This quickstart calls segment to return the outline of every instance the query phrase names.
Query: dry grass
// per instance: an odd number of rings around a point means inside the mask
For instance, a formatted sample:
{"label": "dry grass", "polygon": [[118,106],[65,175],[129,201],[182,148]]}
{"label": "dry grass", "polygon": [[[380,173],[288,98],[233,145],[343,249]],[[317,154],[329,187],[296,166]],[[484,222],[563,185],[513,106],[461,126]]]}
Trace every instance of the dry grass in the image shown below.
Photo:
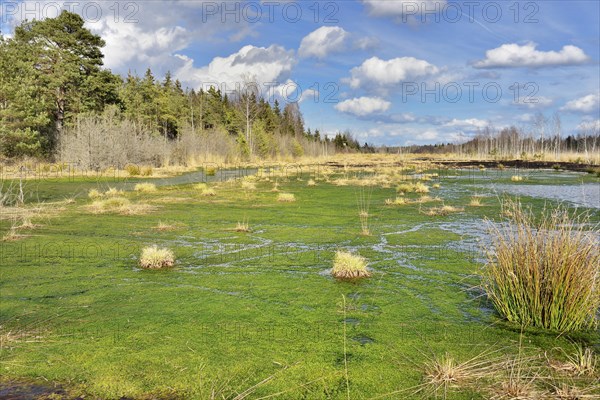
{"label": "dry grass", "polygon": [[335,255],[333,267],[331,271],[332,276],[339,279],[353,279],[370,277],[371,273],[367,269],[367,260],[360,256],[344,251],[337,251]]}
{"label": "dry grass", "polygon": [[142,215],[155,209],[151,205],[136,203],[138,204],[131,203],[127,198],[119,197],[113,197],[103,200],[96,200],[90,205],[86,207],[88,211],[95,214],[114,213],[125,215]]}
{"label": "dry grass", "polygon": [[291,193],[279,193],[277,199],[278,202],[295,202],[296,200],[295,195]]}
{"label": "dry grass", "polygon": [[575,345],[575,351],[571,354],[567,354],[564,350],[560,349],[565,354],[566,361],[549,360],[549,365],[554,370],[566,374],[574,376],[593,376],[597,373],[598,357],[594,352],[593,349],[588,347],[585,348],[581,344]]}
{"label": "dry grass", "polygon": [[119,190],[115,188],[109,188],[109,190],[104,193],[105,196],[110,197],[116,197],[121,196],[125,193],[121,190]]}
{"label": "dry grass", "polygon": [[483,206],[482,202],[481,197],[477,196],[472,196],[469,203],[469,206],[474,207],[479,207]]}
{"label": "dry grass", "polygon": [[151,183],[140,183],[135,185],[134,190],[137,192],[141,192],[145,193],[156,192],[157,188],[155,184]]}
{"label": "dry grass", "polygon": [[415,182],[417,183],[403,183],[397,186],[397,191],[400,193],[413,193],[411,192],[417,193],[424,194],[429,192],[429,187],[426,185],[420,182]]}
{"label": "dry grass", "polygon": [[518,175],[514,175],[511,177],[511,181],[514,182],[520,182],[524,180],[524,178],[522,176]]}
{"label": "dry grass", "polygon": [[363,187],[361,187],[357,194],[357,202],[359,218],[360,223],[361,227],[361,235],[366,236],[370,236],[371,233],[369,227],[369,216],[370,218],[369,210],[370,208],[372,191],[371,188],[366,189]]}
{"label": "dry grass", "polygon": [[237,222],[236,226],[234,230],[237,232],[241,232],[246,233],[251,232],[250,226],[248,221],[244,221],[240,222]]}
{"label": "dry grass", "polygon": [[241,183],[241,188],[245,191],[252,191],[256,190],[256,184],[253,182],[247,180],[243,180]]}
{"label": "dry grass", "polygon": [[432,188],[435,189],[440,189],[441,187],[442,186],[438,183],[436,183],[432,185]]}
{"label": "dry grass", "polygon": [[414,203],[419,204],[427,203],[432,202],[440,202],[443,200],[439,197],[433,197],[426,195],[422,195],[422,196],[415,200],[414,199]]}
{"label": "dry grass", "polygon": [[464,362],[459,362],[447,353],[440,357],[434,357],[425,362],[424,373],[425,386],[437,396],[441,391],[442,397],[446,399],[450,390],[460,388],[474,384],[480,380],[492,377],[497,374],[501,366],[496,357],[490,358],[492,352],[486,351]]}
{"label": "dry grass", "polygon": [[309,179],[307,183],[307,186],[312,187],[316,186],[317,185],[315,181],[316,180],[310,179]]}
{"label": "dry grass", "polygon": [[193,186],[196,190],[202,191],[208,188],[208,185],[205,183],[198,183]]}
{"label": "dry grass", "polygon": [[203,189],[201,193],[201,196],[206,197],[211,197],[216,196],[216,191],[212,188],[208,188]]}
{"label": "dry grass", "polygon": [[103,197],[103,194],[99,191],[96,189],[90,189],[88,193],[88,197],[93,200],[99,199],[99,198]]}
{"label": "dry grass", "polygon": [[385,200],[385,204],[389,206],[401,205],[405,205],[410,203],[403,197],[397,197],[394,199],[387,199]]}
{"label": "dry grass", "polygon": [[156,245],[152,246],[143,248],[139,261],[140,267],[147,269],[157,269],[168,268],[173,266],[175,262],[175,257],[174,253],[170,250],[166,248],[159,248]]}
{"label": "dry grass", "polygon": [[448,205],[444,205],[440,207],[432,207],[421,212],[424,214],[430,216],[446,216],[455,213],[464,211],[464,209]]}
{"label": "dry grass", "polygon": [[600,307],[600,247],[597,234],[597,224],[589,233],[589,219],[585,216],[572,214],[562,206],[552,209],[544,209],[538,217],[529,210],[524,210],[520,203],[508,201],[503,204],[503,215],[511,215],[511,221],[503,224],[488,224],[494,251],[489,253],[489,260],[482,272],[483,287],[500,314],[508,320],[523,326],[533,326],[563,332],[594,328],[598,325],[597,312]]}

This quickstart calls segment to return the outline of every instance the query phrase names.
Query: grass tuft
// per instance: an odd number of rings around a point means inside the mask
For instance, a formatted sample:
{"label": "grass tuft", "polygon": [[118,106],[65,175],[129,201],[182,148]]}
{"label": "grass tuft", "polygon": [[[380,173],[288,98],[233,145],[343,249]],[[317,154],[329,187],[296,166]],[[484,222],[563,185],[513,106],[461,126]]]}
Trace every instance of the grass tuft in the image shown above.
{"label": "grass tuft", "polygon": [[335,255],[333,269],[332,267],[331,273],[335,278],[342,279],[353,279],[370,277],[371,273],[367,269],[367,260],[360,256],[344,251],[337,251]]}
{"label": "grass tuft", "polygon": [[157,191],[156,185],[152,183],[140,183],[135,185],[134,189],[135,191],[140,192],[148,193]]}
{"label": "grass tuft", "polygon": [[296,200],[295,195],[290,193],[279,193],[277,199],[278,202],[295,202]]}
{"label": "grass tuft", "polygon": [[115,197],[122,196],[124,192],[115,188],[109,188],[109,190],[105,192],[105,195],[108,197]]}
{"label": "grass tuft", "polygon": [[511,177],[511,181],[516,182],[520,182],[524,180],[524,178],[522,176],[518,175],[514,175]]}
{"label": "grass tuft", "polygon": [[394,199],[387,199],[385,200],[385,204],[389,206],[400,205],[404,205],[409,204],[407,200],[403,197],[397,197]]}
{"label": "grass tuft", "polygon": [[216,192],[214,189],[210,188],[206,187],[208,188],[203,189],[201,193],[201,196],[207,197],[211,197],[216,196]]}
{"label": "grass tuft", "polygon": [[103,195],[101,192],[96,189],[90,189],[88,193],[88,197],[93,200],[101,198]]}
{"label": "grass tuft", "polygon": [[235,230],[236,232],[240,232],[247,233],[251,231],[250,227],[248,222],[244,221],[242,222],[237,222]]}
{"label": "grass tuft", "polygon": [[477,196],[473,196],[470,200],[469,206],[474,207],[479,207],[483,206],[481,199],[481,197]]}
{"label": "grass tuft", "polygon": [[511,222],[504,224],[489,224],[489,231],[492,237],[494,251],[489,253],[489,260],[482,272],[483,286],[488,296],[501,316],[512,322],[525,326],[531,326],[564,332],[591,329],[598,325],[597,311],[600,307],[600,247],[597,237],[587,231],[588,217],[571,215],[563,206],[543,211],[538,218],[530,211],[524,210],[520,203],[509,201],[503,204],[503,214],[511,216]]}
{"label": "grass tuft", "polygon": [[140,267],[147,269],[159,269],[171,267],[175,264],[175,258],[174,253],[170,250],[166,248],[159,248],[156,246],[151,246],[143,249],[139,261]]}

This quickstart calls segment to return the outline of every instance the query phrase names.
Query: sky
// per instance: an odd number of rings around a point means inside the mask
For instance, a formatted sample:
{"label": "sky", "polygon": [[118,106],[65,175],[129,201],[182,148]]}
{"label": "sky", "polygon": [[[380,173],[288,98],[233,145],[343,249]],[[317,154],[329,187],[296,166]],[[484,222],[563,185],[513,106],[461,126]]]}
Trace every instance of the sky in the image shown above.
{"label": "sky", "polygon": [[105,39],[105,67],[124,75],[131,71],[142,75],[149,66],[160,79],[168,70],[187,87],[196,89],[217,84],[224,92],[233,91],[250,81],[258,81],[266,98],[300,103],[306,126],[329,135],[348,130],[360,141],[378,145],[405,145],[465,141],[487,125],[499,129],[513,125],[529,132],[539,131],[539,114],[547,118],[547,132],[553,131],[553,116],[559,115],[563,135],[600,131],[600,1],[532,1],[371,0],[339,1],[113,1],[20,1],[0,0],[1,32],[8,37],[23,19],[54,17],[63,8],[82,15],[88,28]]}

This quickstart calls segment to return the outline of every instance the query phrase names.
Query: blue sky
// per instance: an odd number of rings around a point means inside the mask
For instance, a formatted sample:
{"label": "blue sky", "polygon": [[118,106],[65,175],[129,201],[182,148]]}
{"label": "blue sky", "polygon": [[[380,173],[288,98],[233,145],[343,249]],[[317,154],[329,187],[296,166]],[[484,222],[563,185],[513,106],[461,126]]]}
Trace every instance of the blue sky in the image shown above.
{"label": "blue sky", "polygon": [[330,2],[256,1],[148,1],[116,2],[2,1],[0,9],[3,33],[9,33],[21,19],[53,16],[58,8],[70,7],[86,19],[88,27],[106,39],[106,66],[124,75],[130,69],[142,74],[149,65],[160,78],[168,69],[188,87],[197,87],[217,83],[228,91],[248,79],[258,80],[267,93],[281,99],[295,100],[301,90],[301,107],[307,126],[330,134],[348,129],[361,141],[386,145],[443,142],[466,139],[488,124],[498,128],[515,125],[532,132],[541,129],[534,123],[539,112],[548,119],[547,131],[553,131],[552,115],[560,115],[563,135],[600,130],[600,1],[506,1],[366,0]]}

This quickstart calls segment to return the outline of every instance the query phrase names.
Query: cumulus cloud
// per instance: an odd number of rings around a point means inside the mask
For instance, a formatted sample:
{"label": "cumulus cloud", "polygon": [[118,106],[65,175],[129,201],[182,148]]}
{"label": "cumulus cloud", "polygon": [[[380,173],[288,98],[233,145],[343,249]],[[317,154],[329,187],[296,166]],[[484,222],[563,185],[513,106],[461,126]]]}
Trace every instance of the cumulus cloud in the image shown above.
{"label": "cumulus cloud", "polygon": [[123,24],[116,23],[109,18],[94,24],[93,30],[99,32],[107,44],[103,50],[105,66],[112,69],[129,66],[133,63],[140,65],[151,65],[155,67],[166,62],[175,52],[185,48],[189,45],[191,38],[190,32],[179,26],[171,28],[160,28],[150,31],[143,31],[137,24]]}
{"label": "cumulus cloud", "polygon": [[600,108],[600,94],[592,94],[567,102],[560,110],[566,111],[584,113],[590,113],[596,111]]}
{"label": "cumulus cloud", "polygon": [[367,8],[369,15],[387,17],[402,17],[408,15],[421,14],[424,12],[437,11],[441,11],[446,4],[446,0],[366,0],[362,0],[363,3]]}
{"label": "cumulus cloud", "polygon": [[377,57],[373,57],[364,61],[362,65],[351,70],[351,77],[344,80],[353,88],[357,88],[368,84],[372,84],[380,86],[397,84],[403,81],[407,81],[418,78],[427,77],[439,73],[439,68],[425,61],[410,57],[404,57],[387,60],[383,60]]}
{"label": "cumulus cloud", "polygon": [[298,52],[301,57],[313,57],[321,59],[332,53],[342,51],[349,36],[349,33],[340,27],[334,26],[331,27],[323,26],[310,33],[302,39]]}
{"label": "cumulus cloud", "polygon": [[346,100],[337,104],[335,108],[339,111],[346,113],[355,115],[360,117],[375,113],[387,111],[391,105],[391,103],[380,98],[374,97],[361,97]]}
{"label": "cumulus cloud", "polygon": [[268,85],[276,86],[281,83],[286,82],[296,62],[294,50],[287,50],[281,46],[273,45],[266,48],[249,45],[243,47],[237,52],[226,57],[216,57],[206,66],[199,68],[194,68],[192,59],[183,55],[177,55],[184,64],[173,74],[180,80],[197,88],[209,85],[223,87],[228,91],[236,89],[236,85],[243,85],[246,78],[251,78],[257,81],[261,86]]}
{"label": "cumulus cloud", "polygon": [[525,67],[536,68],[552,66],[571,65],[576,65],[585,63],[590,60],[583,50],[575,46],[569,45],[564,46],[560,51],[541,51],[536,49],[537,44],[530,42],[524,45],[514,44],[504,44],[497,48],[486,51],[486,59],[478,61],[474,64],[474,68],[502,68]]}

